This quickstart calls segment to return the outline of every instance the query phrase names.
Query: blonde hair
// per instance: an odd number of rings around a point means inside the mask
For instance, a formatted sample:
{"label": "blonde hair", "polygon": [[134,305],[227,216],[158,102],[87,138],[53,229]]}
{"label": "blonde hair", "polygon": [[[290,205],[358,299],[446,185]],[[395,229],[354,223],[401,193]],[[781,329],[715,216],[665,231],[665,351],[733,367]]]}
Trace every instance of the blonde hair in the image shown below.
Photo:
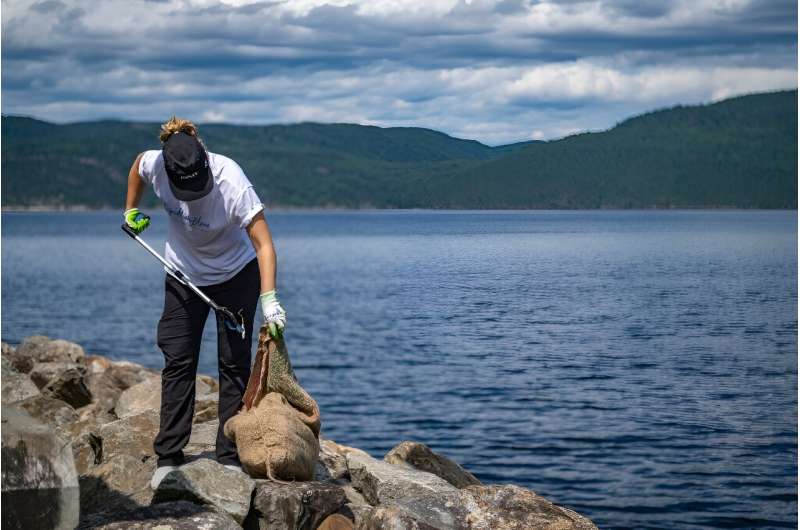
{"label": "blonde hair", "polygon": [[169,137],[176,133],[181,132],[185,133],[191,136],[196,137],[200,140],[198,134],[197,126],[192,121],[184,119],[177,118],[174,114],[170,119],[161,125],[161,130],[159,138],[162,143],[166,142]]}

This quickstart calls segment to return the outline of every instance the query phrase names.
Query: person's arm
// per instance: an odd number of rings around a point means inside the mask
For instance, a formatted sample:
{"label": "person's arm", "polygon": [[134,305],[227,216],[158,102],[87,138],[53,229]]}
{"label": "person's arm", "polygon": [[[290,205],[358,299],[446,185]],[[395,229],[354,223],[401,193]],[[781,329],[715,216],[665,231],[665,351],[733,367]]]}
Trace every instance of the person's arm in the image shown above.
{"label": "person's arm", "polygon": [[139,173],[139,167],[140,161],[144,153],[140,153],[136,158],[129,172],[128,179],[128,184],[125,205],[124,217],[126,224],[138,234],[145,230],[149,226],[150,218],[146,215],[141,213],[137,208],[145,188],[146,183]]}
{"label": "person's arm", "polygon": [[138,206],[146,185],[139,173],[139,166],[143,153],[139,153],[129,171],[127,192],[125,204],[125,211],[138,207]]}
{"label": "person's arm", "polygon": [[277,259],[270,231],[263,213],[259,211],[248,225],[246,229],[255,250],[259,267],[261,290],[260,300],[265,323],[269,326],[270,334],[274,337],[280,336],[285,326],[286,315],[277,298],[276,288]]}
{"label": "person's arm", "polygon": [[248,225],[246,229],[254,248],[256,252],[260,273],[261,293],[265,293],[269,291],[275,290],[276,284],[277,260],[271,235],[265,218],[263,212],[259,212]]}

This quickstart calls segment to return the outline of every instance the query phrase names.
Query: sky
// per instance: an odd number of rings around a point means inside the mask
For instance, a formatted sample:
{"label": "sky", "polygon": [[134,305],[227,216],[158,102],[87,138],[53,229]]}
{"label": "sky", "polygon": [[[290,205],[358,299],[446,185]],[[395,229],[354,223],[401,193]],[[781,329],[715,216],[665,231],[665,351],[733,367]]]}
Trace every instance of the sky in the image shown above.
{"label": "sky", "polygon": [[369,1],[145,0],[2,0],[2,113],[31,116],[58,123],[109,118],[161,122],[173,114],[199,122],[252,123],[343,122],[387,126],[426,127],[493,145],[536,139],[553,139],[577,132],[608,129],[629,116],[680,104],[706,103],[741,94],[797,87],[797,2],[779,0],[543,0],[373,0]]}

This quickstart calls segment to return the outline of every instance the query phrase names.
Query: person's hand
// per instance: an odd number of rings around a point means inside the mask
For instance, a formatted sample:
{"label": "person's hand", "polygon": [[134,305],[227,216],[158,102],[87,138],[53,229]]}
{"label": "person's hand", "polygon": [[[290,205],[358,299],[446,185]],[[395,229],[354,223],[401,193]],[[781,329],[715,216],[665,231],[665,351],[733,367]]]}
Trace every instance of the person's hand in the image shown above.
{"label": "person's hand", "polygon": [[136,208],[132,208],[125,211],[124,216],[126,224],[137,234],[141,233],[150,225],[150,217],[142,213]]}
{"label": "person's hand", "polygon": [[260,295],[261,306],[264,318],[264,322],[268,325],[270,335],[274,338],[281,336],[286,322],[286,313],[277,298],[275,290],[271,290]]}

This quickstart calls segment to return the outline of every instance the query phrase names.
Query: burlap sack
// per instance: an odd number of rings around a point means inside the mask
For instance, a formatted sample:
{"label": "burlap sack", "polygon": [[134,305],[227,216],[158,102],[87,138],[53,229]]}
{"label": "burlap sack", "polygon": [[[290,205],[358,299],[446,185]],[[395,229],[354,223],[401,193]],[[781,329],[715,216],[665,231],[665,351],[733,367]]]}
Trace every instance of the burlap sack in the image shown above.
{"label": "burlap sack", "polygon": [[283,480],[309,480],[313,478],[319,451],[318,437],[321,425],[319,409],[315,401],[298,383],[292,369],[283,339],[272,339],[269,335],[266,326],[262,326],[259,335],[259,345],[255,362],[244,398],[244,408],[224,425],[224,435],[236,443],[240,460],[244,469],[252,476],[258,478],[268,478],[279,482]]}

